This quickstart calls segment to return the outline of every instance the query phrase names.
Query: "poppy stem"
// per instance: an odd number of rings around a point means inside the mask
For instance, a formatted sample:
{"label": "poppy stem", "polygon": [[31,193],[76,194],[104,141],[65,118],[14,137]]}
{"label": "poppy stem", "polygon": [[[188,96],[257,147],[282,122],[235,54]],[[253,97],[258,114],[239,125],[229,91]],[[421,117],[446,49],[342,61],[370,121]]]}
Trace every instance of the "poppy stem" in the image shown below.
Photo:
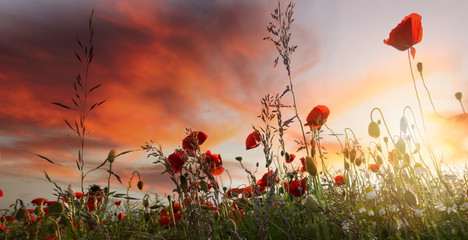
{"label": "poppy stem", "polygon": [[427,137],[427,134],[424,117],[421,105],[420,100],[418,93],[415,79],[412,67],[411,60],[410,50],[408,49],[407,51],[408,55],[409,63],[412,77],[414,88],[418,102],[419,107],[422,120],[424,131],[426,134]]}
{"label": "poppy stem", "polygon": [[435,106],[433,102],[429,91],[425,83],[425,82],[422,71],[420,71],[420,75],[422,80],[423,85],[426,90],[431,104],[435,115],[437,115],[437,116],[442,118],[442,116],[437,113],[435,107]]}
{"label": "poppy stem", "polygon": [[301,130],[303,137],[305,147],[307,155],[309,155],[309,151],[307,141],[304,130],[302,122],[300,118],[299,117],[296,103],[295,94],[293,88],[292,80],[289,71],[288,72],[288,76],[289,80],[290,88],[292,94],[294,110],[295,110],[295,116],[298,120],[301,128]]}

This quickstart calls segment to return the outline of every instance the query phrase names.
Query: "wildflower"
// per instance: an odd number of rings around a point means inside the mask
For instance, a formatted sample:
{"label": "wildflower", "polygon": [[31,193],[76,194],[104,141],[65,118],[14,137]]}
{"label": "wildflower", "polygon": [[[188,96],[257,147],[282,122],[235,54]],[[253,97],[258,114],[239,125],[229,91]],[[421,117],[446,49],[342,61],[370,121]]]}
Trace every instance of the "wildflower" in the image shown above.
{"label": "wildflower", "polygon": [[345,233],[349,233],[349,223],[345,221],[343,221],[342,224],[342,228]]}
{"label": "wildflower", "polygon": [[374,190],[370,187],[369,186],[366,190],[366,196],[368,200],[369,198],[369,200],[377,198],[377,196]]}
{"label": "wildflower", "polygon": [[302,173],[306,171],[306,165],[305,161],[306,161],[304,157],[302,157],[301,159],[300,157],[301,165],[300,172]]}
{"label": "wildflower", "polygon": [[421,16],[416,13],[412,13],[404,18],[400,24],[389,33],[389,38],[384,40],[384,44],[390,45],[399,50],[402,51],[409,49],[411,50],[411,54],[414,59],[416,51],[413,45],[418,43],[422,40],[423,30],[421,23]]}
{"label": "wildflower", "polygon": [[286,154],[286,155],[285,159],[286,163],[291,163],[296,157],[296,155],[294,154]]}
{"label": "wildflower", "polygon": [[3,197],[3,192],[0,188],[0,197]]}
{"label": "wildflower", "polygon": [[261,141],[261,136],[257,130],[256,130],[249,134],[246,140],[246,150],[248,150],[256,147],[259,146],[259,145]]}
{"label": "wildflower", "polygon": [[395,203],[391,205],[390,205],[389,209],[394,212],[395,211],[399,210],[398,209],[397,205]]}
{"label": "wildflower", "polygon": [[165,215],[167,216],[163,216],[158,220],[159,224],[164,226],[168,226],[170,222],[170,220],[169,216]]}
{"label": "wildflower", "polygon": [[179,173],[186,162],[187,161],[187,157],[181,152],[179,151],[175,151],[175,152],[170,155],[169,154],[168,160],[174,173]]}
{"label": "wildflower", "polygon": [[121,201],[115,201],[114,204],[117,208],[118,207],[121,205]]}
{"label": "wildflower", "polygon": [[244,188],[232,188],[228,190],[226,194],[228,198],[237,197],[238,197],[238,195],[243,193],[244,192]]}
{"label": "wildflower", "polygon": [[288,190],[289,194],[299,197],[303,195],[305,193],[306,189],[306,178],[301,179],[303,180],[295,180],[288,182],[290,183],[286,182],[284,183],[284,187]]}
{"label": "wildflower", "polygon": [[220,154],[212,154],[211,151],[207,151],[204,156],[205,156],[205,162],[209,164],[211,170],[211,174],[214,175],[219,175],[223,173],[224,172],[224,168],[222,166],[222,159]]}
{"label": "wildflower", "polygon": [[122,221],[125,215],[125,213],[121,212],[117,215],[118,220]]}
{"label": "wildflower", "polygon": [[466,200],[463,202],[464,203],[460,205],[460,209],[461,208],[465,210],[467,210],[468,208],[468,199],[464,199]]}
{"label": "wildflower", "polygon": [[423,210],[421,209],[420,208],[419,204],[416,208],[412,208],[412,209],[414,212],[415,216],[420,217],[424,216],[423,215]]}
{"label": "wildflower", "polygon": [[192,151],[199,150],[199,145],[202,145],[205,141],[207,139],[207,135],[204,133],[200,131],[193,131],[195,132],[191,132],[188,136],[184,138],[182,144],[182,148],[185,150]]}
{"label": "wildflower", "polygon": [[359,209],[359,213],[363,213],[366,212],[366,209],[363,204],[361,204]]}
{"label": "wildflower", "polygon": [[414,173],[417,175],[421,175],[426,173],[427,171],[427,169],[423,167],[422,166],[420,163],[416,163],[414,166]]}
{"label": "wildflower", "polygon": [[266,187],[270,187],[274,185],[275,181],[277,183],[279,183],[280,179],[279,178],[275,179],[274,173],[273,170],[269,170],[269,172],[265,173],[262,178],[257,181],[257,185]]}
{"label": "wildflower", "polygon": [[341,174],[336,176],[335,175],[334,179],[336,186],[340,187],[345,184],[345,179],[344,175]]}
{"label": "wildflower", "polygon": [[379,172],[380,170],[380,166],[377,164],[369,164],[369,170],[373,172]]}
{"label": "wildflower", "polygon": [[101,202],[104,197],[103,190],[97,185],[92,185],[89,189],[88,193],[86,194],[87,198],[87,203],[88,211],[90,211],[90,212],[96,209],[96,208]]}
{"label": "wildflower", "polygon": [[76,192],[75,195],[75,196],[77,199],[81,199],[82,198],[84,194],[80,192]]}
{"label": "wildflower", "polygon": [[374,213],[372,209],[370,208],[367,209],[367,214],[370,216],[374,216]]}
{"label": "wildflower", "polygon": [[378,214],[381,216],[385,215],[386,213],[385,209],[381,207],[378,211]]}
{"label": "wildflower", "polygon": [[311,130],[315,130],[319,128],[326,122],[328,117],[330,113],[330,111],[327,106],[321,105],[316,105],[318,106],[314,107],[308,115],[306,119],[306,124],[303,126],[309,126]]}
{"label": "wildflower", "polygon": [[451,213],[451,212],[455,213],[457,212],[456,210],[456,206],[453,204],[449,206],[449,204],[445,203],[441,203],[443,202],[434,204],[435,209],[439,210],[440,211],[447,211],[447,213]]}

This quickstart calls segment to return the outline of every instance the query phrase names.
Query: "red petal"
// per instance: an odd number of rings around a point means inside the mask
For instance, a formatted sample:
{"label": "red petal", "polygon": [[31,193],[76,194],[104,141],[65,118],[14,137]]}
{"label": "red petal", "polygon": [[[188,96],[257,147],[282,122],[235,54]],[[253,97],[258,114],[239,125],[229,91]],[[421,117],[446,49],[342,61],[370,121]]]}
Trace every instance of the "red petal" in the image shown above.
{"label": "red petal", "polygon": [[415,58],[416,50],[414,47],[411,47],[410,50],[411,55],[413,59]]}
{"label": "red petal", "polygon": [[246,150],[248,150],[256,147],[259,146],[259,145],[261,141],[261,137],[257,130],[249,134],[246,140]]}

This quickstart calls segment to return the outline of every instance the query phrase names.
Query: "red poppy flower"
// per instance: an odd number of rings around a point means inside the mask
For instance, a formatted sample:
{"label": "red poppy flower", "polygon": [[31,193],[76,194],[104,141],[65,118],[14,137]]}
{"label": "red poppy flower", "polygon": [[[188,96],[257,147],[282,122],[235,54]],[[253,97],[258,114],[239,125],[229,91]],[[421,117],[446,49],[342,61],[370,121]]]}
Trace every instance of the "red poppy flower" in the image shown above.
{"label": "red poppy flower", "polygon": [[123,212],[120,212],[117,216],[118,220],[122,221],[125,215]]}
{"label": "red poppy flower", "polygon": [[0,197],[3,197],[3,192],[0,188]]}
{"label": "red poppy flower", "polygon": [[35,198],[37,199],[33,199],[31,202],[32,204],[38,206],[48,201],[47,199],[43,198]]}
{"label": "red poppy flower", "polygon": [[306,162],[305,164],[305,158],[303,157],[300,158],[301,163],[302,167],[301,165],[300,172],[303,173],[306,171],[306,165],[305,167]]}
{"label": "red poppy flower", "polygon": [[256,147],[259,146],[259,145],[261,141],[261,136],[257,130],[256,130],[249,134],[246,140],[246,150],[248,150]]}
{"label": "red poppy flower", "polygon": [[170,222],[170,220],[169,216],[164,216],[160,218],[158,222],[159,222],[159,224],[164,226],[168,226]]}
{"label": "red poppy flower", "polygon": [[299,197],[303,195],[305,193],[306,189],[306,178],[301,179],[303,180],[298,180],[290,181],[289,183],[287,182],[284,183],[284,187],[288,190],[289,194]]}
{"label": "red poppy flower", "polygon": [[228,198],[230,198],[234,197],[233,193],[235,193],[237,198],[237,195],[242,194],[244,192],[244,188],[232,188],[228,190],[226,194]]}
{"label": "red poppy flower", "polygon": [[121,201],[115,201],[114,204],[115,206],[119,207],[121,205]]}
{"label": "red poppy flower", "polygon": [[77,199],[81,199],[82,198],[84,194],[80,192],[76,192],[75,195]]}
{"label": "red poppy flower", "polygon": [[191,132],[188,136],[184,138],[182,144],[182,148],[185,150],[189,150],[194,151],[199,149],[199,145],[203,144],[207,138],[207,136],[205,133],[198,131],[193,131],[195,132]]}
{"label": "red poppy flower", "polygon": [[[88,211],[94,211],[96,208],[101,202],[104,197],[103,190],[99,188],[95,191],[90,190],[86,195],[87,197],[87,203]],[[100,186],[94,185],[98,187]]]}
{"label": "red poppy flower", "polygon": [[373,172],[379,172],[380,170],[380,166],[377,164],[369,164],[369,170]]}
{"label": "red poppy flower", "polygon": [[290,163],[295,159],[296,155],[294,154],[287,154],[285,159],[286,163]]}
{"label": "red poppy flower", "polygon": [[303,126],[309,126],[311,130],[315,130],[319,128],[326,122],[328,117],[330,113],[330,111],[327,106],[321,105],[316,105],[318,106],[314,107],[308,115],[306,119],[306,124]]}
{"label": "red poppy flower", "polygon": [[222,159],[220,154],[213,154],[209,151],[208,150],[205,154],[205,160],[209,165],[211,169],[211,174],[214,175],[219,175],[223,173],[224,172],[224,168],[222,166]]}
{"label": "red poppy flower", "polygon": [[338,187],[340,187],[345,184],[345,179],[344,175],[340,174],[341,175],[338,175],[334,177],[335,183]]}
{"label": "red poppy flower", "polygon": [[421,16],[416,13],[412,13],[404,18],[398,26],[393,29],[389,34],[389,38],[384,40],[384,44],[390,45],[399,50],[404,51],[410,48],[412,57],[414,58],[416,51],[413,46],[418,43],[422,40],[423,30],[421,23]]}
{"label": "red poppy flower", "polygon": [[177,151],[176,150],[173,154],[169,155],[168,160],[174,173],[179,173],[186,162],[187,161],[187,157],[182,153]]}
{"label": "red poppy flower", "polygon": [[175,213],[179,212],[180,208],[180,204],[176,202],[176,203],[173,204],[173,212]]}
{"label": "red poppy flower", "polygon": [[[275,182],[278,183],[279,183],[280,179],[276,179],[276,181],[275,180],[273,177],[273,173],[274,174],[273,170],[269,170],[269,172],[265,173],[262,178],[257,181],[257,184],[260,186],[266,187],[270,187],[274,185]],[[269,180],[270,182],[267,181]]]}

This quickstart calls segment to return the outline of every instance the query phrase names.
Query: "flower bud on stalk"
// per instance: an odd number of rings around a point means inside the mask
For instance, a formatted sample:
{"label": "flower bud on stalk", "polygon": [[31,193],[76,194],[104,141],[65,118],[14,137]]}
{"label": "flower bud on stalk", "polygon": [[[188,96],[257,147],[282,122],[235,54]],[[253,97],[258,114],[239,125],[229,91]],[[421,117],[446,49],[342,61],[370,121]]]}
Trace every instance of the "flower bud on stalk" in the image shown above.
{"label": "flower bud on stalk", "polygon": [[421,72],[422,74],[423,69],[423,65],[422,62],[418,62],[417,64],[417,68],[420,74]]}
{"label": "flower bud on stalk", "polygon": [[311,156],[307,156],[306,159],[306,168],[310,175],[313,176],[317,176],[318,172],[316,163],[315,162]]}

